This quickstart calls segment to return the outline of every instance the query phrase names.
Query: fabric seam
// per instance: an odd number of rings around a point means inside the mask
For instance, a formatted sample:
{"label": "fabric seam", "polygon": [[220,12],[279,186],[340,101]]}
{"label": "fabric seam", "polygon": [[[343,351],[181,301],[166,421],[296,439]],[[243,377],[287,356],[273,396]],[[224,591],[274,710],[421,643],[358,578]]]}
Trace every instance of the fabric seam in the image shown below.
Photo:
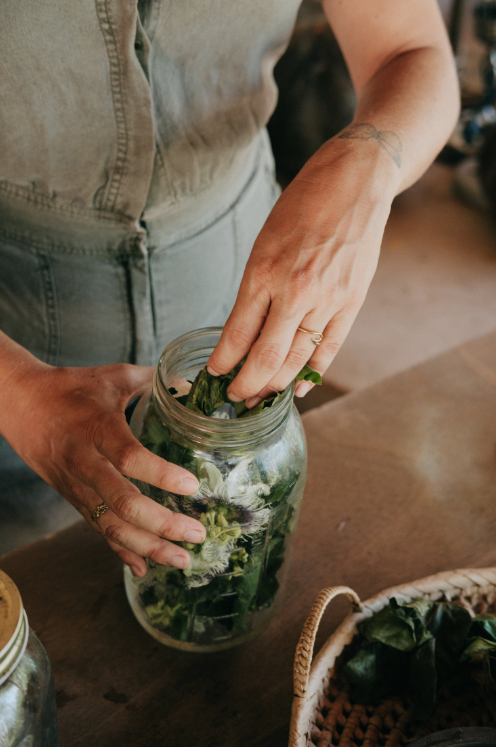
{"label": "fabric seam", "polygon": [[118,197],[121,182],[126,164],[128,144],[128,134],[122,87],[122,67],[115,34],[111,21],[108,0],[95,0],[96,11],[103,37],[106,45],[110,68],[110,79],[117,135],[117,152],[112,175],[106,190],[107,194],[104,203],[105,210],[114,208]]}
{"label": "fabric seam", "polygon": [[47,362],[52,365],[57,365],[59,357],[60,339],[60,333],[55,286],[53,271],[49,256],[45,254],[38,254],[44,285],[48,327]]}
{"label": "fabric seam", "polygon": [[83,217],[88,218],[95,217],[99,220],[109,221],[117,224],[119,217],[127,221],[134,219],[130,216],[118,211],[109,211],[99,208],[82,208],[68,204],[56,203],[52,198],[39,194],[24,187],[4,181],[0,181],[0,192],[25,202],[32,203],[39,208],[43,208],[49,211],[58,212],[74,217]]}
{"label": "fabric seam", "polygon": [[16,243],[25,246],[34,254],[39,254],[39,252],[54,253],[83,256],[90,256],[111,257],[118,260],[126,257],[130,255],[142,255],[141,248],[141,235],[136,235],[130,240],[126,240],[127,245],[131,251],[128,252],[124,250],[111,251],[86,248],[82,250],[68,244],[61,242],[44,241],[33,237],[27,232],[23,234],[14,230],[10,230],[0,226],[0,236]]}

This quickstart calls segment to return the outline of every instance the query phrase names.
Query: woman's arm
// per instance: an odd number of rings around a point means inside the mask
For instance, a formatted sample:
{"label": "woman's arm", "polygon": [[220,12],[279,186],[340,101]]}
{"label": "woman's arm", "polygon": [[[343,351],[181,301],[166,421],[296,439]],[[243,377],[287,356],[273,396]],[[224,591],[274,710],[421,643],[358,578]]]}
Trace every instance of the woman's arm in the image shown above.
{"label": "woman's arm", "polygon": [[[251,406],[272,391],[284,389],[307,361],[320,372],[325,371],[340,348],[362,304],[376,268],[383,232],[394,196],[418,179],[445,143],[454,126],[459,112],[459,97],[455,66],[436,0],[323,0],[323,6],[343,51],[359,98],[353,124],[325,144],[307,163],[279,199],[257,239],[248,262],[237,299],[218,346],[210,358],[209,369],[212,373],[226,373],[250,350],[246,363],[228,391],[233,400],[246,398]],[[316,348],[307,334],[296,330],[300,327],[325,333],[323,343]],[[299,382],[296,394],[303,396],[312,385],[307,382]]]}
{"label": "woman's arm", "polygon": [[431,0],[322,0],[323,8],[342,49],[358,98],[354,122],[369,122],[379,130],[391,130],[400,138],[402,148],[397,192],[413,184],[423,173],[441,149],[455,126],[460,110],[458,83],[454,61],[442,18],[437,3]]}

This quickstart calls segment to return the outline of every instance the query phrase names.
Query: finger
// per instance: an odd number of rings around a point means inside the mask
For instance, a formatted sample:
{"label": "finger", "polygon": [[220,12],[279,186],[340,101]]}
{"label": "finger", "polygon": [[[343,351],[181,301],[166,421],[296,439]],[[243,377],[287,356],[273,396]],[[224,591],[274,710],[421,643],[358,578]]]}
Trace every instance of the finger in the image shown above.
{"label": "finger", "polygon": [[[297,327],[302,316],[301,312],[295,312],[291,317],[288,313],[287,305],[280,301],[274,301],[261,334],[252,346],[247,359],[240,372],[231,384],[227,392],[230,399],[234,401],[247,400],[261,392],[273,379],[284,364],[292,345]],[[309,357],[311,351],[302,348],[294,352],[293,361],[294,367],[299,365],[298,372]]]}
{"label": "finger", "polygon": [[137,487],[125,479],[103,456],[92,459],[80,473],[82,481],[89,487],[96,492],[99,497],[99,502],[105,501],[120,520],[131,525],[130,530],[135,529],[146,530],[155,536],[162,537],[173,540],[200,543],[205,539],[205,529],[200,522],[179,512],[174,512],[140,493]]}
{"label": "finger", "polygon": [[135,556],[148,558],[162,565],[168,565],[183,569],[189,565],[190,561],[189,553],[183,548],[142,529],[134,527],[122,520],[109,509],[98,520],[101,531],[107,541],[131,553]]}
{"label": "finger", "polygon": [[[253,397],[246,400],[246,406],[250,409],[274,392],[283,391],[295,378],[311,357],[316,345],[312,340],[312,335],[302,331],[296,330],[291,346],[283,363],[275,375],[262,390],[261,390]],[[308,315],[299,326],[316,331],[324,328],[327,324],[322,319],[315,315]],[[297,387],[298,391],[306,393],[310,387]],[[299,384],[306,384],[309,382],[299,382]]]}
{"label": "finger", "polygon": [[123,416],[112,416],[102,422],[94,437],[95,444],[101,454],[105,456],[120,473],[129,477],[149,484],[167,491],[183,495],[189,495],[195,493],[199,488],[199,483],[196,477],[185,469],[166,460],[154,454],[143,446],[133,435]]}
{"label": "finger", "polygon": [[270,302],[270,294],[262,288],[256,288],[250,276],[246,275],[241,284],[235,305],[226,323],[218,344],[211,355],[207,365],[208,372],[213,375],[226,374],[230,372],[248,352],[257,338],[263,326],[269,310]]}
{"label": "finger", "polygon": [[335,357],[345,340],[353,324],[359,309],[343,309],[331,319],[324,331],[323,341],[316,349],[309,361],[309,365],[316,370],[320,372],[325,372]]}
{"label": "finger", "polygon": [[141,577],[145,576],[148,569],[145,560],[139,555],[129,550],[118,545],[107,538],[105,538],[109,546],[120,558],[125,565],[128,565],[136,576]]}
{"label": "finger", "polygon": [[308,381],[297,381],[295,389],[295,396],[302,398],[316,385],[312,382]]}

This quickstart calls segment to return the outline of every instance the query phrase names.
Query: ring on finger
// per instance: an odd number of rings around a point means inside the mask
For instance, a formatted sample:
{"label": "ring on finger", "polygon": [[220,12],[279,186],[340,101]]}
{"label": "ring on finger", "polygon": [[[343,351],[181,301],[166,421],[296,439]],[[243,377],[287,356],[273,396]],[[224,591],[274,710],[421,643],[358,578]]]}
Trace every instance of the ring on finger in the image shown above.
{"label": "ring on finger", "polygon": [[311,339],[313,343],[317,346],[321,344],[323,340],[323,333],[321,332],[311,331],[301,327],[298,327],[297,330],[305,333],[311,335]]}
{"label": "ring on finger", "polygon": [[109,509],[109,506],[105,503],[100,503],[102,504],[98,505],[91,515],[92,521],[96,523],[101,516]]}

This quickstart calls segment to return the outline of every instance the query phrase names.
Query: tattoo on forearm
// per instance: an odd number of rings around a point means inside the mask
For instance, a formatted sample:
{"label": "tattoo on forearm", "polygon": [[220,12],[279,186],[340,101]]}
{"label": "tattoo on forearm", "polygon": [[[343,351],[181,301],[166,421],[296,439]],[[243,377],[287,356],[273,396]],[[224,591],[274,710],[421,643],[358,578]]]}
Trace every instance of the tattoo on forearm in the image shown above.
{"label": "tattoo on forearm", "polygon": [[344,132],[339,135],[339,139],[355,139],[376,140],[384,151],[390,156],[399,168],[401,167],[401,160],[402,144],[400,138],[394,132],[385,130],[380,131],[374,125],[367,123],[357,123],[349,126]]}

